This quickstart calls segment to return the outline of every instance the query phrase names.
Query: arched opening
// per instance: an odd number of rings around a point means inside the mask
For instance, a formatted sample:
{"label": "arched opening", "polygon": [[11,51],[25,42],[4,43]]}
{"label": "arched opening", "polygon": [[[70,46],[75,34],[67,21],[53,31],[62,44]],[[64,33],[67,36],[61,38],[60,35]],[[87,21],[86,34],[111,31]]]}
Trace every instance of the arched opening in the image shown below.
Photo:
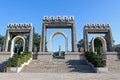
{"label": "arched opening", "polygon": [[57,31],[53,33],[50,37],[50,49],[52,53],[52,40],[55,35],[60,34],[64,36],[65,40],[65,50],[67,53],[68,49],[68,42],[67,35],[64,33],[60,31]]}
{"label": "arched opening", "polygon": [[53,58],[60,59],[58,58],[63,58],[64,60],[65,52],[65,39],[63,35],[59,34],[58,34],[54,36],[52,40],[53,41],[52,44],[52,54]]}
{"label": "arched opening", "polygon": [[52,40],[52,52],[56,52],[60,50],[60,51],[64,51],[65,53],[65,40],[64,36],[60,35],[62,34],[58,34],[54,36]]}
{"label": "arched opening", "polygon": [[19,55],[22,50],[23,52],[23,41],[24,40],[20,39],[16,41],[14,45],[14,53]]}
{"label": "arched opening", "polygon": [[50,37],[50,51],[53,52],[52,48],[52,44],[53,38],[54,36],[59,34],[63,36],[64,36],[65,40],[65,52],[69,51],[68,50],[68,40],[67,36],[64,32],[58,31],[57,31],[53,33],[52,34]]}
{"label": "arched opening", "polygon": [[107,51],[106,40],[105,41],[104,37],[100,36],[97,36],[93,38],[92,41],[92,50],[93,52],[97,52],[99,55],[101,53],[102,54],[106,52]]}
{"label": "arched opening", "polygon": [[101,40],[100,40],[96,38],[94,41],[94,51],[98,53],[96,54],[100,54],[103,53],[103,48]]}
{"label": "arched opening", "polygon": [[24,51],[25,49],[25,41],[24,37],[20,36],[17,36],[12,39],[11,50],[11,57],[15,55],[17,55]]}

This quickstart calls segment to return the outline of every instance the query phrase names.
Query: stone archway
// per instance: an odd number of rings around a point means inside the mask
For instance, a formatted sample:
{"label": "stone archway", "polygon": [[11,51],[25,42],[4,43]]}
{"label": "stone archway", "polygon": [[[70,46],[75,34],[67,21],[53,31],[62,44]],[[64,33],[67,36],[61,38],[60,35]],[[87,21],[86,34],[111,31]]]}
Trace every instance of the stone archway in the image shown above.
{"label": "stone archway", "polygon": [[84,39],[84,47],[85,51],[89,51],[90,50],[89,47],[89,38],[88,40],[89,35],[87,34],[105,34],[105,38],[107,47],[107,51],[113,51],[113,45],[112,32],[109,24],[86,24],[84,27],[84,35],[83,33]]}
{"label": "stone archway", "polygon": [[92,41],[92,51],[95,52],[94,45],[94,43],[95,39],[99,39],[102,43],[103,49],[103,53],[107,52],[107,49],[106,40],[104,39],[105,38],[101,36],[97,36],[93,38]]}
{"label": "stone archway", "polygon": [[55,35],[60,34],[63,36],[64,36],[65,40],[65,50],[67,53],[68,49],[68,38],[66,34],[64,32],[60,31],[57,31],[53,33],[52,34],[50,37],[50,50],[52,53],[52,40]]}
{"label": "stone archway", "polygon": [[22,39],[23,41],[23,52],[25,49],[25,40],[23,36],[17,36],[12,39],[11,47],[11,51],[10,49],[11,53],[11,58],[14,54],[14,45],[17,40]]}
{"label": "stone archway", "polygon": [[46,37],[47,29],[59,29],[57,28],[62,29],[71,29],[71,33],[72,47],[72,52],[77,52],[78,51],[77,46],[76,34],[76,30],[74,18],[73,16],[67,17],[69,16],[62,16],[64,17],[58,16],[57,17],[51,16],[52,17],[45,16],[43,19],[42,27],[42,31],[40,45],[40,50],[38,51],[42,52],[46,52],[45,51]]}
{"label": "stone archway", "polygon": [[3,51],[8,52],[12,51],[9,49],[11,49],[11,45],[12,41],[15,36],[19,36],[19,35],[23,36],[27,34],[29,39],[28,40],[28,45],[25,47],[27,48],[26,51],[28,51],[32,52],[33,50],[33,40],[34,28],[32,24],[33,23],[12,23],[8,24],[6,32],[6,37],[4,43]]}

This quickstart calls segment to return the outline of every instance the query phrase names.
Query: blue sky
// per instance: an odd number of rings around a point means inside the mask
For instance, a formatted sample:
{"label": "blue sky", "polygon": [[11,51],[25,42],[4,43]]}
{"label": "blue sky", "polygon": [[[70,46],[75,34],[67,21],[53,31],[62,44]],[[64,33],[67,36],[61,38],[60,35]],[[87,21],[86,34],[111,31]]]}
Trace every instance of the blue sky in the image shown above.
{"label": "blue sky", "polygon": [[[116,44],[120,43],[120,33],[119,35],[120,30],[119,25],[120,27],[120,0],[0,0],[0,28],[1,26],[0,33],[1,35],[5,35],[8,22],[9,23],[27,23],[32,22],[34,26],[35,30],[35,32],[41,34],[42,23],[42,19],[44,15],[49,15],[47,16],[55,15],[53,16],[62,15],[60,16],[68,15],[68,16],[72,15],[75,17],[75,21],[77,37],[77,41],[78,41],[83,38],[83,28],[86,23],[108,23],[111,25],[111,29],[113,34],[113,37],[115,41],[115,45]],[[64,40],[63,36],[61,36],[59,35],[54,37],[54,42],[53,44],[54,50],[58,50],[58,46],[61,45],[63,50],[64,48]],[[70,39],[70,30],[66,30],[65,32],[68,36]],[[48,36],[55,30],[48,30]],[[71,48],[71,42],[69,39],[69,51]],[[48,45],[48,49],[49,47],[49,36],[47,39]]]}

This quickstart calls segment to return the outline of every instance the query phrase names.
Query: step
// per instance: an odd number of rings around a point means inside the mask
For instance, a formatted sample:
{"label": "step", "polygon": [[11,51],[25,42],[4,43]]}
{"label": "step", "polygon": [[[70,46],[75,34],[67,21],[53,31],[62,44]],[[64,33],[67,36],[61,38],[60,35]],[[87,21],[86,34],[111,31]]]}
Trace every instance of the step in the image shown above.
{"label": "step", "polygon": [[24,73],[22,72],[26,72],[30,73],[28,72],[43,73],[62,73],[77,72],[81,72],[88,73],[86,72],[90,73],[92,72],[93,73],[94,72],[92,68],[88,65],[87,64],[85,61],[86,60],[80,60],[82,61],[78,60],[60,60],[54,59],[56,60],[48,61],[34,60],[27,66],[25,66],[21,72]]}

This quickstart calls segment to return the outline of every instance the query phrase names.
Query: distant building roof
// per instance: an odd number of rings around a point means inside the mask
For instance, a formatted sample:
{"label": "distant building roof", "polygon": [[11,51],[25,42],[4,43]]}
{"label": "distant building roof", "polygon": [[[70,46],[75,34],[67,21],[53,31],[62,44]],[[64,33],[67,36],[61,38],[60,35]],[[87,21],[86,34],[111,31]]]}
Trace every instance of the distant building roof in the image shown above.
{"label": "distant building roof", "polygon": [[114,45],[114,47],[120,47],[120,44],[116,44],[118,45]]}

